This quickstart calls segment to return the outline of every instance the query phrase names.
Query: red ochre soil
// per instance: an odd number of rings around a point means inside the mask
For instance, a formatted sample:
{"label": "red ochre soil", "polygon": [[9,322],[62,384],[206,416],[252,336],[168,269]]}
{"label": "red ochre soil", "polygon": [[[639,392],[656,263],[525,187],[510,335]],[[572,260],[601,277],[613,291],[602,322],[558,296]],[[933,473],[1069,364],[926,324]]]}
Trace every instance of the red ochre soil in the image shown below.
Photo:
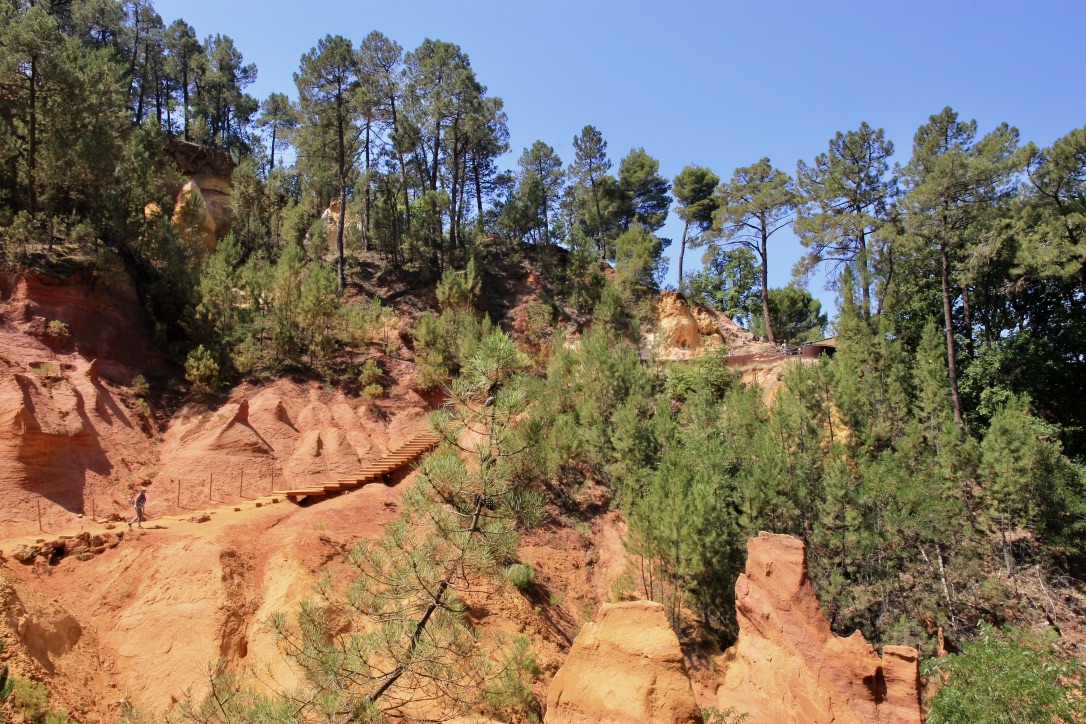
{"label": "red ochre soil", "polygon": [[[161,378],[184,374],[154,349],[131,286],[110,287],[78,275],[65,279],[0,276],[0,604],[0,638],[9,641],[3,655],[15,673],[47,683],[55,706],[69,709],[81,721],[114,721],[124,700],[157,711],[189,689],[200,691],[208,664],[221,660],[258,669],[269,686],[287,690],[296,680],[266,623],[273,612],[290,612],[311,593],[317,576],[358,540],[375,538],[398,513],[400,497],[415,477],[408,469],[392,475],[387,486],[379,483],[305,507],[268,496],[273,487],[320,482],[357,469],[428,430],[426,416],[438,401],[416,392],[414,366],[409,360],[381,358],[392,386],[378,400],[352,397],[304,379],[281,379],[262,387],[241,386],[215,404],[189,403],[160,424],[140,415],[128,386],[137,373]],[[541,701],[572,640],[626,568],[622,519],[614,513],[599,517],[580,530],[554,523],[526,537],[521,557],[536,564],[542,582],[525,596],[511,586],[468,602],[479,631],[530,635],[544,672],[535,692]],[[69,554],[50,565],[42,555],[29,565],[11,557],[17,548],[81,534],[124,534],[119,544],[92,554]],[[148,487],[147,516],[142,532],[116,520],[133,514],[128,502],[140,484]],[[47,333],[52,320],[64,321],[69,333],[59,340]]]}

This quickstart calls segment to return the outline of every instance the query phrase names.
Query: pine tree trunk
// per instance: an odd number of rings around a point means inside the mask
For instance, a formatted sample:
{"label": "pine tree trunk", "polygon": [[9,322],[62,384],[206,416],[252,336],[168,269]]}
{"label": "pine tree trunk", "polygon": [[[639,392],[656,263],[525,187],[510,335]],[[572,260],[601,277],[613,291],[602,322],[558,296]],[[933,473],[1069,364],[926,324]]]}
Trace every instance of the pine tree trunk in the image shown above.
{"label": "pine tree trunk", "polygon": [[474,156],[473,171],[475,186],[478,219],[481,223],[483,216],[483,208],[481,182],[478,155]]}
{"label": "pine tree trunk", "polygon": [[36,213],[37,201],[35,179],[36,166],[37,132],[36,104],[37,96],[37,55],[31,58],[30,71],[28,142],[27,160],[28,164],[28,208],[31,214]]}
{"label": "pine tree trunk", "polygon": [[861,230],[859,241],[859,253],[860,271],[862,290],[862,313],[865,322],[870,322],[871,316],[870,273],[868,261],[866,238],[865,232]]}
{"label": "pine tree trunk", "polygon": [[399,165],[403,195],[404,209],[404,226],[402,230],[404,236],[410,232],[410,200],[408,184],[406,172],[406,166],[400,141],[398,134],[398,118],[394,94],[389,97],[393,126],[393,135],[396,140],[394,143]]}
{"label": "pine tree trunk", "polygon": [[962,421],[961,405],[957,377],[957,370],[949,278],[950,274],[950,265],[948,249],[945,242],[940,242],[941,274],[944,320],[946,336],[949,379],[954,421],[961,428]]}
{"label": "pine tree trunk", "polygon": [[450,177],[450,206],[449,210],[450,228],[449,232],[450,248],[455,249],[459,245],[458,234],[458,216],[457,212],[460,192],[459,183],[460,176],[459,171],[459,144],[456,134],[455,124],[451,132],[453,140],[453,152],[452,167]]}
{"label": "pine tree trunk", "polygon": [[346,183],[345,176],[341,174],[340,181],[340,210],[337,228],[337,236],[336,240],[337,248],[337,262],[338,287],[341,292],[345,289],[345,265],[344,242],[344,235],[346,211]]}
{"label": "pine tree trunk", "polygon": [[688,235],[689,221],[685,221],[680,246],[680,253],[678,259],[678,288],[680,293],[684,291],[683,270],[683,264],[684,256]]}
{"label": "pine tree trunk", "polygon": [[361,231],[364,251],[369,252],[369,233],[371,213],[371,180],[370,176],[371,156],[371,128],[372,122],[367,116],[366,125],[364,154],[365,152],[365,170],[366,178],[365,183],[364,212],[364,217]]}
{"label": "pine tree trunk", "polygon": [[189,128],[189,92],[188,67],[186,61],[182,74],[183,115],[184,127],[184,141],[190,141]]}
{"label": "pine tree trunk", "polygon": [[963,318],[965,329],[965,343],[967,358],[972,358],[974,354],[973,327],[973,322],[968,284],[962,284]]}
{"label": "pine tree trunk", "polygon": [[761,297],[764,321],[766,328],[768,343],[776,344],[775,334],[772,326],[768,295],[767,245],[768,234],[766,224],[763,218],[761,226],[760,257],[761,259]]}
{"label": "pine tree trunk", "polygon": [[[141,127],[143,119],[144,104],[146,93],[146,84],[145,79],[141,77],[139,85],[139,92],[136,116],[136,125]],[[145,62],[144,60],[145,70],[148,63],[148,55],[149,51],[145,48]]]}
{"label": "pine tree trunk", "polygon": [[604,233],[598,195],[594,177],[590,176],[590,184],[597,216],[599,238],[597,246],[602,255],[606,258],[606,253]]}

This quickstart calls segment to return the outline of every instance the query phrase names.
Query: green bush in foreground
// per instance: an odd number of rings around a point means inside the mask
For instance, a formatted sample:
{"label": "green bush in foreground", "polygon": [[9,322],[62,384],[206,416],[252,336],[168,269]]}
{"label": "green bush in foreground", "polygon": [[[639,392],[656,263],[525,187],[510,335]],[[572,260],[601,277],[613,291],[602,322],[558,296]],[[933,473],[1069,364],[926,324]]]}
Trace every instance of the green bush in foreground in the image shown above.
{"label": "green bush in foreground", "polygon": [[13,677],[14,686],[10,696],[11,709],[27,724],[64,724],[69,721],[68,711],[54,711],[51,706],[49,693],[43,684],[19,677]]}
{"label": "green bush in foreground", "polygon": [[1008,628],[1000,632],[985,624],[978,639],[963,645],[961,653],[927,662],[924,667],[925,676],[946,679],[929,702],[928,724],[971,724],[975,722],[998,724],[1033,724],[1081,721],[1086,711],[1086,701],[1083,697],[1083,675],[1086,671],[1079,662],[1063,658],[1051,649],[1054,634],[1038,638],[1023,628]]}

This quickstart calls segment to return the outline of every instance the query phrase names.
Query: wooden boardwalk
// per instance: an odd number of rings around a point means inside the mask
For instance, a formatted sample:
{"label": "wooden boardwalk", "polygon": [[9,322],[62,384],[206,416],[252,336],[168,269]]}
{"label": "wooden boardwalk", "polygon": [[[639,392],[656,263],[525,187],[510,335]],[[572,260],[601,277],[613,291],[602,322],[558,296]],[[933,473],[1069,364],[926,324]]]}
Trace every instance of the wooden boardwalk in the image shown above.
{"label": "wooden boardwalk", "polygon": [[396,450],[390,452],[380,459],[345,477],[332,481],[301,487],[274,491],[272,495],[284,496],[296,503],[306,499],[312,499],[358,488],[366,484],[383,478],[393,472],[409,465],[438,445],[441,439],[440,435],[433,433],[424,433]]}

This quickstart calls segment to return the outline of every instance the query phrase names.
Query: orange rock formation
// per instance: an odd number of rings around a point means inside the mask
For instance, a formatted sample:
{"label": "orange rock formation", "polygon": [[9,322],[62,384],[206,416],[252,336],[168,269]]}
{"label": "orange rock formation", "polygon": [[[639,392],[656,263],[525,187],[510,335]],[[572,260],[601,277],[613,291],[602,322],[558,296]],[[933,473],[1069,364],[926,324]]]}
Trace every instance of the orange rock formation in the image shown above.
{"label": "orange rock formation", "polygon": [[700,356],[705,350],[724,344],[729,354],[746,354],[777,351],[774,346],[757,340],[754,334],[736,324],[726,315],[689,301],[681,294],[674,291],[666,290],[661,292],[657,305],[657,331],[646,336],[643,346],[650,347],[656,343],[659,357],[665,360],[677,360]]}
{"label": "orange rock formation", "polygon": [[736,583],[736,607],[740,633],[736,645],[726,652],[724,681],[718,690],[719,706],[751,715],[748,722],[817,724],[821,722],[837,724],[865,723],[920,724],[918,689],[917,651],[911,647],[885,646],[881,660],[859,631],[844,639],[833,635],[808,579],[804,543],[794,537],[764,533],[749,541],[746,570]]}
{"label": "orange rock formation", "polygon": [[586,624],[576,638],[565,663],[555,676],[549,691],[545,723],[650,722],[701,722],[702,718],[689,681],[677,637],[667,623],[662,606],[653,602],[640,601],[618,604],[603,604],[597,621]]}

